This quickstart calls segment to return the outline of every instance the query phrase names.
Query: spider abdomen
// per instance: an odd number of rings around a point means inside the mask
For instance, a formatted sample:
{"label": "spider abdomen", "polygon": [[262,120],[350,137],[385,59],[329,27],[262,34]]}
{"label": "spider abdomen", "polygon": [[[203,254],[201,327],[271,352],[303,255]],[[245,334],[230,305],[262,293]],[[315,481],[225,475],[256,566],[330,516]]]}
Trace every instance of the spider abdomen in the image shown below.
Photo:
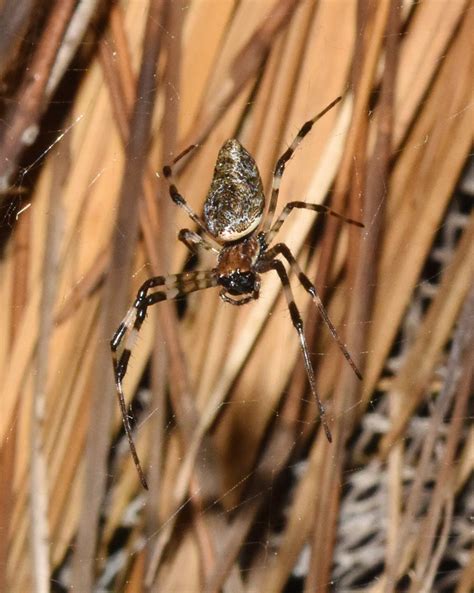
{"label": "spider abdomen", "polygon": [[224,143],[218,154],[211,186],[204,205],[204,217],[207,228],[214,237],[224,242],[238,240],[253,231],[261,221],[265,204],[262,183],[257,166],[253,158],[237,139],[230,139]]}

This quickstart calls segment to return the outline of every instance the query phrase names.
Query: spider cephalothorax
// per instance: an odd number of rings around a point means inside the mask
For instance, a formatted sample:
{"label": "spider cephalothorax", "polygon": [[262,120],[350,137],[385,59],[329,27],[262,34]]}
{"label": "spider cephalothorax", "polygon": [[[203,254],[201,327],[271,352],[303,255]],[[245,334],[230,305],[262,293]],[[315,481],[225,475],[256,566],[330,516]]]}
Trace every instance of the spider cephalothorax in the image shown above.
{"label": "spider cephalothorax", "polygon": [[[226,302],[235,305],[242,305],[258,298],[260,287],[260,275],[274,270],[280,279],[293,323],[298,335],[310,387],[318,405],[321,421],[329,442],[332,438],[325,419],[325,410],[317,392],[311,359],[303,330],[303,322],[294,300],[287,272],[279,256],[285,260],[314,302],[343,354],[359,378],[360,373],[330,320],[313,283],[303,272],[288,247],[282,242],[269,247],[291,210],[298,208],[331,215],[349,223],[362,227],[361,223],[343,216],[325,206],[298,201],[288,202],[277,219],[272,223],[277,203],[281,178],[286,164],[303,138],[311,129],[314,123],[339,101],[340,96],[316,116],[304,124],[290,146],[277,161],[274,171],[271,196],[268,211],[264,217],[265,201],[260,174],[253,158],[237,139],[226,140],[219,152],[210,189],[204,205],[204,220],[193,211],[172,181],[172,167],[166,166],[163,170],[164,176],[170,181],[169,192],[174,202],[185,210],[202,232],[202,236],[188,229],[182,229],[177,237],[193,252],[204,249],[217,253],[217,265],[214,269],[151,278],[142,285],[133,304],[115,332],[111,344],[117,391],[125,429],[134,461],[143,486],[147,486],[134,445],[122,384],[131,354],[131,349],[142,324],[149,306],[161,301],[178,297],[194,291],[217,286],[221,287],[220,297]],[[174,164],[194,147],[190,147],[176,158]],[[155,287],[162,287],[154,292],[149,292]]]}
{"label": "spider cephalothorax", "polygon": [[[256,265],[259,259],[260,253],[260,242],[253,232],[249,237],[244,238],[237,242],[223,247],[219,253],[218,258],[217,266],[215,270],[219,285],[223,287],[220,295],[223,300],[232,304],[243,304],[243,299],[236,300],[228,297],[228,295],[234,296],[249,295],[254,299],[258,298],[260,283],[260,279],[256,269]],[[251,299],[246,298],[245,302]]]}

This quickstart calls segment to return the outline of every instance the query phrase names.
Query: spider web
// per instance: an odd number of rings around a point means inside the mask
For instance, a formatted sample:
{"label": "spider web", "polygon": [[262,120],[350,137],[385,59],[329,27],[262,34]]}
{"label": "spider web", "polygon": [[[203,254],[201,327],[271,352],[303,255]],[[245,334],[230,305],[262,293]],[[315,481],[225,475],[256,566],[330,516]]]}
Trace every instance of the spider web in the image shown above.
{"label": "spider web", "polygon": [[[466,166],[434,242],[371,402],[350,442],[343,470],[342,492],[331,576],[327,588],[340,593],[352,593],[372,587],[385,573],[385,550],[389,526],[387,518],[390,512],[389,467],[376,456],[379,444],[391,426],[391,412],[388,397],[394,378],[402,367],[445,272],[450,266],[468,221],[474,193],[474,170],[471,162]],[[246,474],[225,485],[218,500],[208,501],[200,513],[204,518],[217,514],[230,524],[242,509],[260,496],[264,502],[238,556],[238,570],[244,584],[259,564],[261,572],[271,568],[278,557],[298,488],[310,462],[311,444],[315,434],[315,416],[310,412],[301,419],[301,430],[293,444],[295,450],[282,470],[275,460],[275,475],[258,489],[248,492],[248,486],[257,475],[254,464]],[[99,551],[93,551],[97,572],[93,586],[96,593],[126,590],[129,567],[144,549],[151,550],[172,520],[177,517],[177,542],[186,538],[192,523],[191,496],[156,530],[148,531],[143,522],[146,494],[127,494],[111,479],[101,515]],[[469,560],[474,502],[472,483],[467,482],[456,492],[448,537],[449,545],[445,546],[432,589],[434,593],[447,593],[455,590]],[[402,437],[406,448],[401,471],[403,478],[402,500],[406,501],[413,487],[423,446],[429,431],[432,410],[449,370],[448,365],[452,341],[445,348],[431,385],[432,395],[416,408]],[[67,151],[75,132],[80,131],[83,120],[93,116],[92,102],[90,110],[75,116],[70,123],[57,126],[49,113],[41,138],[43,145],[25,156],[16,188],[21,190],[41,182],[41,168],[51,155]],[[298,355],[296,338],[283,302],[278,301],[270,313],[273,321],[287,327],[279,342],[274,344],[275,376],[285,377],[285,359],[296,360]],[[133,408],[140,432],[152,416],[163,413],[153,405],[149,366],[142,374],[146,361],[138,352],[132,363],[134,374],[143,376],[133,402]],[[429,505],[446,444],[449,426],[447,421],[439,430],[425,473],[417,521],[421,521]],[[27,193],[4,203],[2,214],[5,254],[10,249],[11,231],[34,204]],[[71,586],[76,532],[71,532],[68,550],[62,558],[55,559],[52,589],[65,592]],[[312,550],[306,543],[293,563],[291,575],[284,588],[285,593],[304,591]],[[109,473],[119,477],[128,461],[128,446],[124,436],[119,430],[110,448]],[[251,411],[258,408],[258,385],[242,399],[225,401],[224,410],[242,407]],[[178,302],[184,333],[197,316],[195,301]],[[163,434],[170,436],[176,432],[177,418],[169,405]],[[98,166],[84,183],[88,191],[107,171]],[[241,451],[238,433],[223,456],[227,460]],[[148,270],[148,263],[138,256],[134,263],[134,276]],[[459,448],[470,438],[466,421],[462,429]],[[333,355],[322,342],[318,349],[322,359]],[[184,264],[189,269],[203,266],[205,262],[192,259]],[[304,260],[313,247],[308,238],[301,251]],[[230,333],[221,337],[225,351],[234,337]],[[403,579],[399,584],[399,591],[409,590],[410,583]],[[60,290],[60,298],[66,302],[70,288]],[[281,410],[278,403],[273,412],[276,424]],[[79,373],[74,362],[72,372],[77,382]],[[402,150],[416,150],[418,146],[406,145]],[[149,339],[143,336],[138,344],[138,349]],[[303,293],[296,292],[298,302],[304,301]],[[176,100],[181,101],[180,93],[174,88]],[[441,114],[441,119],[447,121],[452,115]],[[214,461],[203,456],[202,464]],[[154,323],[150,320],[148,330],[151,334]],[[127,229],[118,229],[126,237]],[[284,393],[291,391],[287,383]],[[440,532],[435,541],[442,541]]]}
{"label": "spider web", "polygon": [[[467,227],[474,184],[474,169],[469,161],[451,201],[443,224],[438,233],[396,340],[380,381],[381,386],[363,419],[361,427],[351,444],[351,455],[347,455],[331,583],[333,590],[343,593],[355,593],[374,583],[383,574],[390,502],[388,466],[374,457],[381,439],[390,425],[390,411],[387,398],[390,382],[403,364],[406,354],[416,337],[425,314],[437,290],[445,269],[449,267],[463,230]],[[307,449],[289,463],[279,479],[267,486],[261,494],[269,499],[259,515],[256,528],[249,534],[240,558],[241,569],[244,574],[255,553],[255,549],[260,549],[260,557],[278,556],[282,535],[297,483],[307,468]],[[449,533],[449,545],[445,548],[433,587],[433,592],[442,593],[454,591],[459,582],[462,570],[468,561],[472,544],[470,519],[474,506],[472,480],[456,494],[454,513]],[[430,424],[433,401],[420,406],[411,418],[405,435],[406,451],[402,472],[403,476],[404,500],[408,497],[418,470],[419,459]],[[97,582],[97,591],[112,591],[114,579],[126,566],[131,552],[123,549],[121,539],[141,524],[140,511],[145,497],[141,496],[132,501],[124,512],[124,517],[116,535],[116,552],[110,555]],[[420,520],[428,506],[446,444],[447,430],[441,426],[425,475],[420,510]],[[308,571],[311,549],[305,545],[293,569],[284,593],[296,593],[303,590]],[[451,345],[447,343],[443,358],[436,372],[437,377],[446,378],[448,358]],[[139,392],[136,410],[147,409],[150,401],[150,391],[146,388]],[[155,534],[149,539],[141,539],[134,544],[137,552],[152,541]],[[122,437],[119,456],[128,456],[128,450],[126,439]],[[223,499],[241,484],[236,484],[222,495]],[[462,439],[468,439],[468,430],[466,425]],[[237,507],[232,507],[227,513],[234,513]],[[172,417],[168,422],[168,428],[174,423]],[[251,478],[250,474],[243,478],[245,482]],[[245,496],[238,506],[246,503]]]}
{"label": "spider web", "polygon": [[[363,419],[361,427],[351,444],[351,455],[347,456],[335,549],[331,586],[340,593],[357,593],[374,583],[383,574],[390,502],[388,466],[373,456],[381,439],[390,426],[390,412],[386,395],[390,390],[381,388]],[[387,385],[402,365],[407,352],[416,336],[424,315],[436,292],[444,271],[450,264],[462,233],[467,226],[474,185],[474,169],[471,161],[466,168],[451,201],[443,224],[438,233],[409,307],[380,382]],[[258,547],[262,557],[278,556],[282,535],[297,483],[307,470],[307,450],[291,461],[278,479],[261,493],[269,499],[261,512],[256,527],[248,538],[240,560],[243,573]],[[454,512],[449,534],[449,545],[445,548],[432,591],[438,593],[447,593],[455,590],[463,568],[468,561],[472,544],[471,521],[474,505],[474,493],[472,479],[456,495]],[[419,468],[418,464],[431,419],[431,402],[420,406],[410,420],[405,439],[407,449],[402,470],[403,477],[404,499],[408,497]],[[116,535],[116,552],[110,555],[97,582],[97,591],[110,591],[116,576],[127,565],[129,552],[124,551],[120,537],[141,525],[140,512],[145,497],[141,496],[132,501],[124,512],[122,522]],[[428,507],[446,444],[447,431],[445,425],[438,434],[424,479],[419,520]],[[309,546],[304,546],[293,569],[284,593],[302,593],[308,572],[311,551]],[[446,377],[450,343],[436,373],[440,377]],[[149,390],[144,388],[139,394],[140,407],[147,408],[149,401]],[[120,445],[123,455],[129,455],[126,440],[123,436]],[[136,551],[151,541],[141,540],[136,544]],[[466,425],[462,439],[468,439],[468,430]],[[245,505],[245,497],[240,504]]]}

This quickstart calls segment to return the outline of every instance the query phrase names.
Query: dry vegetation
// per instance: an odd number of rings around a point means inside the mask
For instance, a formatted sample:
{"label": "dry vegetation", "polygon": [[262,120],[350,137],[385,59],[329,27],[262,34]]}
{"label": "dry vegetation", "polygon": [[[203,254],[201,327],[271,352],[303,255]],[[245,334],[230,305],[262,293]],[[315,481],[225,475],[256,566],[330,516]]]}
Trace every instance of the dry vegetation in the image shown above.
{"label": "dry vegetation", "polygon": [[[48,3],[0,1],[0,152],[1,238],[0,591],[11,593],[54,590],[189,593],[402,592],[472,592],[474,573],[468,518],[472,504],[473,433],[467,404],[473,381],[473,215],[469,213],[473,176],[463,173],[472,148],[474,11],[469,1],[205,0],[95,2],[64,0]],[[191,295],[184,303],[162,303],[149,312],[124,385],[136,413],[136,443],[151,487],[148,493],[142,490],[124,438],[114,388],[108,341],[142,280],[152,275],[213,266],[207,254],[193,260],[175,237],[190,221],[171,204],[157,171],[190,142],[201,144],[179,171],[179,188],[197,212],[201,210],[218,148],[227,137],[238,137],[256,158],[267,188],[275,161],[303,123],[341,93],[343,101],[319,122],[297,151],[284,174],[278,210],[291,198],[325,204],[365,223],[364,231],[300,212],[291,214],[281,233],[321,291],[333,319],[365,374],[362,384],[353,375],[303,291],[294,282],[334,440],[329,445],[319,425],[289,315],[276,277],[265,275],[260,301],[237,309],[221,303],[214,289]]]}

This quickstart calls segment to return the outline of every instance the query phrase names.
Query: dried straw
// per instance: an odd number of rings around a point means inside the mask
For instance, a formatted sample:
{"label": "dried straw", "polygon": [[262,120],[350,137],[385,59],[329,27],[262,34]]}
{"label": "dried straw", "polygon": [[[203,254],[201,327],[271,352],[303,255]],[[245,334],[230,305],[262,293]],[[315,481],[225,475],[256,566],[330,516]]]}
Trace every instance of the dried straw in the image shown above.
{"label": "dried straw", "polygon": [[[197,592],[364,591],[470,591],[474,583],[473,568],[459,534],[464,523],[474,435],[467,425],[467,400],[472,391],[474,220],[454,195],[472,146],[472,34],[474,15],[467,0],[416,3],[273,0],[174,0],[104,3],[52,2],[35,17],[32,3],[5,3],[0,12],[0,29],[13,41],[0,60],[0,185],[2,205],[1,315],[0,516],[0,592],[75,590]],[[362,384],[352,374],[304,292],[293,278],[296,300],[303,313],[322,399],[326,402],[334,443],[325,440],[308,387],[296,339],[276,275],[265,275],[260,301],[238,309],[221,303],[215,290],[193,294],[179,310],[170,302],[153,307],[142,329],[125,382],[126,397],[138,403],[135,439],[151,490],[142,491],[122,433],[108,343],[140,283],[149,276],[214,266],[207,253],[193,261],[176,238],[177,230],[192,224],[171,202],[158,170],[191,142],[200,146],[178,169],[179,190],[200,213],[218,150],[224,139],[237,136],[256,158],[268,189],[274,163],[304,122],[340,94],[342,104],[319,121],[289,163],[282,184],[279,208],[292,199],[323,203],[366,223],[363,231],[302,212],[291,213],[280,235],[318,286],[334,322],[365,375]]]}

